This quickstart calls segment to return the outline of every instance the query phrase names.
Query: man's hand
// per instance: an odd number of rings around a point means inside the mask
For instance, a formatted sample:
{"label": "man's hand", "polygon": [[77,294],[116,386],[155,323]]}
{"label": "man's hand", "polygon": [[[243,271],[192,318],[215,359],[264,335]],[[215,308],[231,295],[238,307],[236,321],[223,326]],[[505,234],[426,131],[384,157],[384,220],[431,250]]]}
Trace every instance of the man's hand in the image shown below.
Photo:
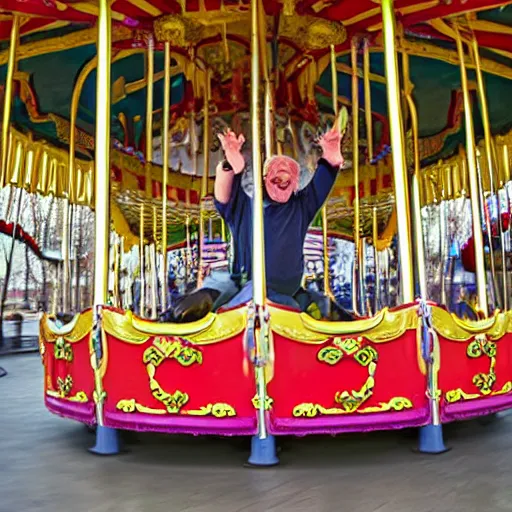
{"label": "man's hand", "polygon": [[323,157],[332,167],[342,167],[344,164],[344,159],[341,152],[341,144],[342,136],[336,125],[330,130],[328,131],[318,139],[318,143],[322,149],[323,153]]}
{"label": "man's hand", "polygon": [[218,134],[226,159],[232,167],[235,174],[238,174],[242,172],[245,166],[245,160],[242,154],[241,149],[245,141],[245,137],[241,134],[237,137],[233,131],[229,130],[226,134]]}

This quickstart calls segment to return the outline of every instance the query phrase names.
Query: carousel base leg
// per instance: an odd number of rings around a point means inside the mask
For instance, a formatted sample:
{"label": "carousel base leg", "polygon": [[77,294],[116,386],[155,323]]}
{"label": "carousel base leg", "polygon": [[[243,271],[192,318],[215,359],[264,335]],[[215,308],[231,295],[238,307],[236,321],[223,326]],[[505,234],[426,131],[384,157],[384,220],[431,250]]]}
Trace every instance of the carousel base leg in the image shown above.
{"label": "carousel base leg", "polygon": [[97,425],[96,430],[96,443],[94,447],[89,450],[92,453],[99,455],[114,455],[119,454],[120,450],[120,445],[119,434],[117,430],[111,428]]}
{"label": "carousel base leg", "polygon": [[270,467],[279,464],[279,460],[277,456],[275,437],[270,435],[263,439],[258,436],[253,436],[251,442],[251,452],[248,461],[248,467]]}
{"label": "carousel base leg", "polygon": [[449,450],[444,443],[442,425],[427,425],[419,429],[419,441],[418,452],[428,454],[440,454]]}

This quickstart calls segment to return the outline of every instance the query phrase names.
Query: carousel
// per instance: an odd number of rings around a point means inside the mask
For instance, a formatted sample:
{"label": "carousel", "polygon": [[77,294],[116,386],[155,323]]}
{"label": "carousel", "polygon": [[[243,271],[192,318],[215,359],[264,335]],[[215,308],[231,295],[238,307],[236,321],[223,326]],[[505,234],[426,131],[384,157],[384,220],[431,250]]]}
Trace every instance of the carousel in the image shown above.
{"label": "carousel", "polygon": [[[30,243],[54,285],[40,324],[40,351],[44,372],[44,402],[50,412],[95,428],[94,454],[117,454],[123,429],[178,434],[252,437],[250,465],[277,465],[276,436],[329,434],[418,427],[420,452],[444,452],[443,423],[496,413],[512,406],[512,350],[510,213],[512,121],[509,106],[512,93],[512,8],[500,1],[322,0],[97,0],[4,0],[0,7],[0,59],[3,99],[0,183],[4,234],[17,243]],[[343,162],[324,205],[316,212],[304,239],[302,288],[322,298],[297,308],[272,299],[267,280],[269,241],[264,169],[272,156],[287,156],[299,165],[297,197],[315,181],[325,133],[339,133]],[[221,142],[229,130],[244,137],[243,195],[250,189],[251,228],[245,236],[252,249],[251,298],[236,306],[222,305],[191,321],[167,321],[177,297],[186,296],[217,272],[229,276],[240,249],[229,223],[219,212],[215,182],[224,154]],[[51,197],[59,207],[46,220],[59,253],[49,258],[49,239],[23,225],[23,203],[31,198],[44,209]],[[84,253],[91,257],[92,280],[84,279]],[[93,230],[77,229],[86,212]],[[352,321],[341,321],[335,311],[351,312]],[[284,269],[289,261],[269,262]]]}

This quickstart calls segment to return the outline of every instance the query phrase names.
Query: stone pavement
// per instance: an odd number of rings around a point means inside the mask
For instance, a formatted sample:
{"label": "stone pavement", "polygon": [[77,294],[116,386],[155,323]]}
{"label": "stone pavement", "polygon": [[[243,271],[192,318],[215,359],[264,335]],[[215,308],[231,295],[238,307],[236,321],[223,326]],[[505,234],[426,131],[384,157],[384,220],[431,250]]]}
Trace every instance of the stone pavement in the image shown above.
{"label": "stone pavement", "polygon": [[281,466],[273,469],[251,470],[242,468],[248,453],[234,440],[139,435],[137,443],[130,442],[127,453],[116,457],[100,458],[85,451],[95,441],[83,426],[51,415],[44,408],[42,397],[42,369],[37,355],[20,355],[0,358],[0,365],[8,369],[9,375],[0,379],[0,512],[339,512],[497,512],[512,511],[512,416],[505,415],[490,425],[472,422],[446,427],[447,440],[453,451],[439,456],[418,455],[410,451],[416,439],[406,432],[286,440],[281,455]]}

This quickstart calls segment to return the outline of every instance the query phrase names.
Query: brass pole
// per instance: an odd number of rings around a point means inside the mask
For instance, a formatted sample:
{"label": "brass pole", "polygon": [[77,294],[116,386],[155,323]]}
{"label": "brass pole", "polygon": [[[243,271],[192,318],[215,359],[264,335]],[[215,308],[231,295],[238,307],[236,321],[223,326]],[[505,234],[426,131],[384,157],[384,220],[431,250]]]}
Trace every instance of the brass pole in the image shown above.
{"label": "brass pole", "polygon": [[381,286],[380,277],[380,269],[379,252],[377,248],[378,238],[379,234],[378,227],[378,211],[377,207],[373,207],[373,221],[372,225],[373,239],[375,270],[375,287],[374,294],[375,298],[374,305],[374,314],[377,313],[380,307],[380,290]]}
{"label": "brass pole", "polygon": [[14,14],[13,16],[9,47],[9,56],[7,68],[2,125],[2,145],[0,149],[2,153],[0,177],[0,188],[5,186],[5,182],[7,178],[8,153],[11,112],[11,105],[13,94],[13,82],[16,65],[16,53],[19,41],[19,34],[20,20],[18,15]]}
{"label": "brass pole", "polygon": [[162,263],[161,288],[161,297],[162,311],[165,311],[167,307],[167,238],[168,234],[167,215],[167,202],[169,169],[170,119],[171,87],[171,53],[170,42],[166,41],[164,47],[164,87],[163,110],[163,123],[162,142],[163,146],[162,185],[162,223],[161,246],[163,260]]}
{"label": "brass pole", "polygon": [[204,114],[203,125],[203,152],[204,156],[203,163],[203,173],[201,183],[200,210],[199,222],[198,259],[198,286],[202,286],[203,276],[203,253],[205,233],[204,226],[204,199],[208,193],[208,185],[210,162],[210,113],[209,113],[211,78],[210,69],[206,74],[206,81],[204,95],[204,105],[203,110]]}
{"label": "brass pole", "polygon": [[70,256],[69,252],[70,246],[70,233],[71,229],[70,222],[70,209],[71,207],[69,197],[69,191],[68,193],[68,197],[63,200],[63,214],[62,237],[61,245],[62,259],[62,308],[65,313],[69,313],[70,283]]}
{"label": "brass pole", "polygon": [[116,233],[114,242],[113,253],[113,262],[114,266],[113,271],[113,292],[114,306],[118,308],[121,307],[120,286],[120,252],[119,237]]}
{"label": "brass pole", "polygon": [[468,86],[463,45],[457,25],[455,23],[454,28],[456,35],[456,42],[460,65],[461,80],[464,102],[466,133],[466,147],[470,184],[470,192],[475,250],[477,290],[479,307],[486,316],[488,315],[488,303],[487,296],[483,238],[481,226],[481,217],[478,181],[478,173],[474,132],[472,113],[472,105],[470,96]]}
{"label": "brass pole", "polygon": [[150,272],[151,286],[151,317],[155,320],[158,316],[157,310],[158,306],[158,282],[157,259],[156,249],[157,231],[157,216],[156,207],[153,205],[152,212],[152,223],[153,227],[152,234],[153,243],[149,247]]}
{"label": "brass pole", "polygon": [[271,158],[274,152],[274,127],[273,114],[274,106],[272,84],[271,85],[267,45],[265,11],[262,3],[259,3],[258,9],[259,23],[258,28],[260,49],[261,51],[261,59],[262,71],[265,89],[264,94],[265,103],[264,110],[265,147],[265,154],[267,159]]}
{"label": "brass pole", "polygon": [[336,117],[338,114],[338,79],[337,75],[336,54],[334,45],[331,45],[330,48],[331,76],[332,78],[332,97],[334,116]]}
{"label": "brass pole", "polygon": [[373,130],[372,121],[371,98],[370,68],[370,62],[369,43],[367,38],[364,42],[363,68],[364,86],[365,115],[366,125],[367,149],[367,157],[369,162],[372,161],[374,152],[373,149]]}
{"label": "brass pole", "polygon": [[426,275],[423,224],[422,222],[420,192],[420,188],[419,184],[421,179],[420,170],[419,135],[417,110],[412,95],[413,85],[410,79],[409,55],[404,52],[402,55],[402,61],[404,85],[405,92],[411,123],[413,142],[413,168],[414,172],[411,178],[412,202],[412,208],[414,228],[414,238],[415,260],[417,274],[419,286],[420,296],[425,301],[427,297],[427,282]]}
{"label": "brass pole", "polygon": [[111,14],[108,0],[99,0],[98,31],[98,41],[97,48],[98,58],[96,92],[95,183],[95,262],[94,285],[94,305],[98,306],[106,303],[108,298],[109,244],[110,215],[109,208],[110,176],[110,108],[111,86]]}
{"label": "brass pole", "polygon": [[145,314],[145,265],[144,242],[145,236],[144,213],[144,203],[142,202],[140,207],[139,228],[139,267],[140,273],[139,277],[140,281],[140,296],[139,315],[144,318]]}
{"label": "brass pole", "polygon": [[252,129],[252,156],[254,188],[253,215],[253,279],[254,301],[257,306],[265,305],[266,293],[265,251],[264,236],[263,196],[262,163],[260,141],[260,108],[259,101],[260,79],[260,51],[258,37],[258,0],[252,0],[251,5],[252,9],[251,28],[251,107]]}
{"label": "brass pole", "polygon": [[476,281],[477,285],[478,305],[482,312],[487,316],[489,312],[487,301],[487,292],[485,271],[484,250],[484,245],[481,222],[482,217],[480,209],[480,200],[478,190],[478,170],[476,158],[475,136],[473,125],[473,116],[471,100],[469,93],[468,82],[464,57],[464,52],[458,26],[454,25],[455,34],[456,34],[457,51],[459,56],[462,91],[464,98],[464,113],[466,125],[466,150],[468,162],[470,195],[471,199],[471,214],[473,221],[473,237],[475,245]]}
{"label": "brass pole", "polygon": [[[322,218],[323,255],[324,265],[324,294],[333,300],[334,296],[331,289],[330,280],[330,263],[329,258],[328,235],[327,201],[322,208],[321,214]],[[332,98],[333,110],[336,122],[339,110],[338,107],[338,82],[336,62],[336,54],[334,45],[331,45],[330,50],[332,85]]]}
{"label": "brass pole", "polygon": [[352,76],[351,88],[352,94],[352,99],[353,161],[354,191],[354,201],[353,205],[354,211],[354,237],[355,251],[353,271],[353,285],[352,289],[353,309],[356,313],[360,311],[359,306],[358,299],[360,284],[360,209],[359,186],[359,89],[358,78],[357,55],[357,41],[354,37],[351,42],[351,54]]}
{"label": "brass pole", "polygon": [[95,148],[95,249],[94,274],[93,321],[91,339],[91,364],[94,373],[95,387],[96,418],[99,427],[103,427],[103,403],[105,397],[100,369],[103,353],[101,321],[101,308],[108,300],[109,257],[110,207],[110,123],[111,89],[111,9],[109,0],[99,0],[99,7],[97,25],[98,34],[97,49],[98,61],[96,81],[96,115]]}
{"label": "brass pole", "polygon": [[[487,165],[489,174],[491,197],[496,198],[497,202],[498,223],[500,236],[502,268],[503,284],[501,304],[504,310],[508,310],[507,274],[505,270],[506,266],[505,238],[501,213],[501,207],[499,194],[495,186],[495,180],[497,167],[496,157],[492,143],[492,138],[486,94],[481,65],[478,43],[475,36],[473,34],[472,43],[472,51],[475,67],[484,133],[484,140]],[[496,275],[494,267],[494,250],[491,254],[492,261],[493,279],[495,282],[496,294],[499,290],[496,281]]]}
{"label": "brass pole", "polygon": [[411,223],[410,214],[410,207],[407,168],[404,150],[405,141],[401,107],[401,98],[396,51],[395,18],[393,0],[382,0],[381,6],[382,14],[385,63],[387,86],[388,106],[394,175],[395,198],[398,215],[397,221],[399,244],[400,272],[400,282],[403,302],[410,303],[414,301],[414,283],[412,261]]}
{"label": "brass pole", "polygon": [[154,75],[154,40],[152,35],[147,36],[147,46],[146,63],[147,67],[146,72],[146,79],[147,83],[146,92],[146,140],[146,163],[151,164],[153,157],[153,111]]}
{"label": "brass pole", "polygon": [[[260,141],[260,107],[259,102],[260,80],[259,15],[258,17],[259,0],[251,0],[251,112],[252,134],[252,157],[254,190],[253,207],[253,241],[252,245],[253,289],[253,299],[256,312],[260,317],[260,327],[255,334],[256,355],[257,359],[264,360],[265,346],[264,332],[268,327],[268,322],[262,317],[266,301],[265,243],[264,236],[262,159]],[[255,367],[258,398],[259,402],[258,413],[258,435],[260,439],[267,439],[266,414],[266,409],[265,405],[267,397],[265,367],[261,363]]]}

